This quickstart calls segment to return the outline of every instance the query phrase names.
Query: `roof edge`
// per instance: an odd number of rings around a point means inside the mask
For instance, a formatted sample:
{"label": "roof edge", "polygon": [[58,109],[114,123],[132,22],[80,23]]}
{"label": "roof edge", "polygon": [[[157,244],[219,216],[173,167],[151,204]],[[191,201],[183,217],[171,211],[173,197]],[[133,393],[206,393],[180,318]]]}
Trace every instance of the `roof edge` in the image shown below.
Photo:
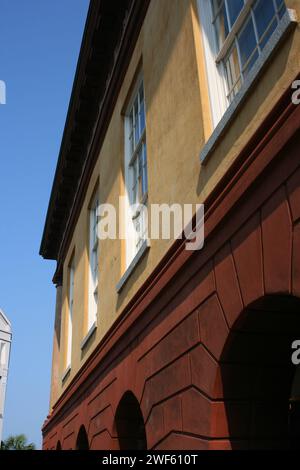
{"label": "roof edge", "polygon": [[0,309],[0,316],[3,318],[9,329],[9,332],[11,332],[11,323],[10,321],[4,313],[2,309]]}

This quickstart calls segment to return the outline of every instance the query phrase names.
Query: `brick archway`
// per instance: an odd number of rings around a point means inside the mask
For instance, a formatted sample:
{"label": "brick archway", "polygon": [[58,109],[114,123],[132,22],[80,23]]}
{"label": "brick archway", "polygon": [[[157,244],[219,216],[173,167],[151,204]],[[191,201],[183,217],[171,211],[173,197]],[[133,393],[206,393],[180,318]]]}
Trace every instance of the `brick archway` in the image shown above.
{"label": "brick archway", "polygon": [[115,424],[120,450],[147,450],[147,445],[146,433],[144,419],[138,401],[132,392],[128,391],[123,395],[117,408],[115,418]]}
{"label": "brick archway", "polygon": [[76,441],[76,450],[81,450],[81,451],[85,450],[89,450],[89,443],[87,433],[84,426],[81,426],[78,433]]}
{"label": "brick archway", "polygon": [[291,296],[275,296],[266,296],[255,302],[244,310],[232,328],[220,359],[220,381],[222,397],[218,400],[214,415],[216,430],[219,440],[217,444],[218,448],[247,449],[287,449],[293,447],[295,443],[293,438],[290,420],[290,401],[293,381],[296,369],[291,360],[291,345],[300,329],[300,300]]}
{"label": "brick archway", "polygon": [[60,440],[57,441],[56,449],[57,451],[61,451],[62,449],[62,448]]}

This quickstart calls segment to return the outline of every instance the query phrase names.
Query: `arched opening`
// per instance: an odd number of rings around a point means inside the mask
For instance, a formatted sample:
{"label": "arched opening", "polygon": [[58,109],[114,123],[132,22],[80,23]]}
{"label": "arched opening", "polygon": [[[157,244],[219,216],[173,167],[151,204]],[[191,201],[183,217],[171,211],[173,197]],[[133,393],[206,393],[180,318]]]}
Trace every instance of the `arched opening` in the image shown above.
{"label": "arched opening", "polygon": [[79,431],[76,443],[76,450],[89,450],[89,443],[87,434],[84,426],[81,426],[80,430]]}
{"label": "arched opening", "polygon": [[118,406],[115,419],[120,450],[147,450],[147,445],[145,427],[143,418],[139,403],[138,401],[132,392],[126,392],[123,396]]}
{"label": "arched opening", "polygon": [[58,441],[56,446],[56,450],[59,451],[63,450],[62,449],[61,443],[62,442]]}
{"label": "arched opening", "polygon": [[299,403],[297,399],[300,395],[297,383],[297,368],[291,361],[293,340],[300,339],[300,300],[290,296],[267,296],[254,303],[244,311],[232,329],[222,355],[220,363],[224,402],[231,445],[232,449],[284,449],[300,447],[299,423]]}

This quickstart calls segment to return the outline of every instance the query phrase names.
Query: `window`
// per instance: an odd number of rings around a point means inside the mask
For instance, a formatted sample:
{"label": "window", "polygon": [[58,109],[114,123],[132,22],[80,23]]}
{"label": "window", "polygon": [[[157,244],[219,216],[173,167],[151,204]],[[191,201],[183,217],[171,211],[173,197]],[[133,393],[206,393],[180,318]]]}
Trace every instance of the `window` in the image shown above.
{"label": "window", "polygon": [[98,300],[98,266],[99,250],[98,231],[97,233],[98,216],[97,214],[99,202],[97,192],[94,197],[90,206],[89,217],[89,288],[88,311],[88,333],[96,322],[97,318]]}
{"label": "window", "polygon": [[125,148],[125,170],[126,188],[128,203],[127,212],[128,218],[126,226],[127,231],[126,236],[126,261],[127,267],[140,249],[147,238],[147,211],[144,209],[147,207],[148,197],[147,151],[146,144],[145,96],[143,80],[140,78],[131,99],[125,118],[125,139],[126,143]]}
{"label": "window", "polygon": [[66,369],[68,369],[71,365],[72,343],[73,321],[74,294],[74,277],[75,273],[74,260],[74,255],[69,266],[68,275],[68,287],[69,291],[68,296],[68,303],[67,326],[66,324],[67,332],[67,340],[66,361]]}
{"label": "window", "polygon": [[6,343],[4,342],[0,342],[0,367],[2,367],[6,366]]}
{"label": "window", "polygon": [[[201,0],[199,4],[199,8],[203,32],[212,108],[214,124],[216,125],[229,105],[237,94],[252,68],[262,53],[272,34],[275,30],[286,10],[284,0]],[[212,96],[219,93],[223,94],[220,99]]]}

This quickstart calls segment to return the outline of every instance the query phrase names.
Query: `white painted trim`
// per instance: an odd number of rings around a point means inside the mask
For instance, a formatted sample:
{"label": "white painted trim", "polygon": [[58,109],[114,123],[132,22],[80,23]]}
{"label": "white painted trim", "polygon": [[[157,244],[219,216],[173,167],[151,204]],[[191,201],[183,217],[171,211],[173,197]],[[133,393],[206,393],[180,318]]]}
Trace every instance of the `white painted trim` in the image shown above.
{"label": "white painted trim", "polygon": [[88,306],[87,325],[88,331],[97,320],[99,298],[99,294],[97,297],[97,303],[95,300],[95,293],[98,288],[99,280],[99,244],[98,233],[96,234],[97,238],[98,259],[96,261],[98,268],[97,278],[95,282],[92,271],[91,258],[93,254],[95,246],[92,239],[94,234],[93,230],[94,226],[94,210],[97,218],[97,207],[99,199],[98,194],[98,189],[97,189],[89,209],[89,235],[88,268]]}
{"label": "white painted trim", "polygon": [[127,103],[127,105],[125,111],[125,115],[128,116],[133,105],[137,94],[140,88],[141,83],[144,81],[143,70],[141,69],[138,74],[135,78],[135,84],[131,91],[129,100]]}
{"label": "white painted trim", "polygon": [[145,140],[145,145],[147,146],[146,115],[146,103],[144,79],[142,69],[138,75],[125,112],[124,121],[124,163],[125,185],[125,208],[124,206],[125,214],[125,222],[124,226],[125,236],[125,242],[126,246],[125,251],[125,258],[126,268],[127,270],[137,255],[136,246],[136,234],[133,220],[134,216],[133,209],[136,210],[136,206],[132,207],[131,200],[132,200],[133,172],[131,169],[132,156],[130,152],[129,142],[130,126],[130,118],[129,116],[138,93],[143,82],[144,103],[145,123],[145,129],[141,141]]}
{"label": "white painted trim", "polygon": [[150,240],[146,239],[143,243],[141,247],[138,251],[128,267],[118,283],[116,287],[117,293],[120,293],[126,283],[140,261],[148,251],[150,248]]}
{"label": "white painted trim", "polygon": [[62,375],[62,382],[64,382],[70,373],[71,371],[71,365],[69,365],[66,369]]}
{"label": "white painted trim", "polygon": [[124,131],[125,147],[124,149],[125,153],[124,157],[125,173],[125,235],[126,247],[125,251],[126,261],[126,267],[130,266],[130,263],[134,257],[134,245],[135,235],[134,226],[132,220],[132,214],[130,201],[131,197],[130,193],[132,185],[132,171],[130,171],[130,161],[131,157],[129,147],[129,141],[128,137],[129,133],[129,117],[126,113],[124,124]]}
{"label": "white painted trim", "polygon": [[213,24],[212,23],[212,6],[210,0],[197,0],[200,23],[200,26],[202,34],[205,57],[206,70],[208,81],[209,94],[212,117],[214,129],[217,125],[227,108],[227,104],[225,86],[225,80],[224,73],[221,66],[216,66],[215,58],[216,58],[218,50],[216,37]]}
{"label": "white painted trim", "polygon": [[83,350],[87,344],[89,340],[93,334],[96,330],[97,329],[97,325],[96,321],[95,321],[84,338],[81,343],[81,350]]}
{"label": "white painted trim", "polygon": [[69,286],[68,284],[69,289],[68,298],[67,324],[67,340],[66,363],[67,368],[71,366],[72,358],[72,349],[73,327],[73,316],[74,294],[75,268],[74,265],[74,256],[68,270],[68,280]]}
{"label": "white painted trim", "polygon": [[2,320],[6,323],[7,327],[7,330],[10,334],[11,332],[11,323],[4,313],[3,310],[0,309],[0,317],[2,317]]}
{"label": "white painted trim", "polygon": [[11,323],[0,309],[0,344],[2,343],[4,345],[5,351],[2,357],[3,361],[1,361],[0,368],[0,441],[1,443],[2,435],[3,422],[6,388],[8,375],[10,359],[11,348],[12,338],[12,334]]}

